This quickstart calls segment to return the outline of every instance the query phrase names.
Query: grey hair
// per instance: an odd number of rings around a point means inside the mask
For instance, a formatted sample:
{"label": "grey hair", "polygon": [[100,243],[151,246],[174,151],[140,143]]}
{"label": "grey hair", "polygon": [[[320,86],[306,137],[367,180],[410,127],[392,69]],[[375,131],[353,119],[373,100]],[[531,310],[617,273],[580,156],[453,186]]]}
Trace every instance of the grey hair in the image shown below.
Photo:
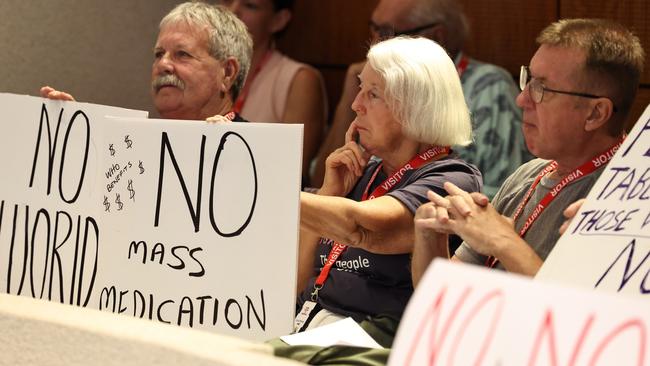
{"label": "grey hair", "polygon": [[415,38],[398,37],[375,44],[369,51],[367,57],[369,66],[380,74],[385,84],[384,92],[389,109],[402,124],[403,133],[417,141],[436,145],[468,145],[471,141],[472,130],[469,112],[464,97],[459,77],[454,64],[444,49],[433,41],[421,37]]}
{"label": "grey hair", "polygon": [[447,42],[444,46],[450,54],[454,55],[463,49],[465,42],[469,35],[469,24],[466,16],[463,11],[462,7],[457,0],[417,0],[409,13],[409,20],[414,24],[422,24],[434,22],[438,22],[444,25],[448,31],[447,34]]}
{"label": "grey hair", "polygon": [[239,71],[230,91],[233,101],[237,98],[243,86],[250,68],[253,43],[245,25],[231,12],[222,6],[193,1],[179,4],[162,19],[159,26],[160,29],[171,24],[184,23],[205,28],[208,33],[209,45],[209,52],[215,59],[223,61],[230,57],[235,58],[239,64]]}

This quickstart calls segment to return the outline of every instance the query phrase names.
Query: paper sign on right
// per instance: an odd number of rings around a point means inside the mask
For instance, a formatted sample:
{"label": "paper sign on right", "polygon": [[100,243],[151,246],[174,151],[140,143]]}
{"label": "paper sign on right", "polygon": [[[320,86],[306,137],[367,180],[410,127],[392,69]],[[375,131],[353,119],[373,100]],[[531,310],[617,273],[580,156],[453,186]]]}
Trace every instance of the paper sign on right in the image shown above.
{"label": "paper sign on right", "polygon": [[562,236],[537,275],[537,279],[546,280],[638,296],[650,293],[650,229],[650,105],[645,111],[590,192],[585,203],[574,218],[566,233]]}

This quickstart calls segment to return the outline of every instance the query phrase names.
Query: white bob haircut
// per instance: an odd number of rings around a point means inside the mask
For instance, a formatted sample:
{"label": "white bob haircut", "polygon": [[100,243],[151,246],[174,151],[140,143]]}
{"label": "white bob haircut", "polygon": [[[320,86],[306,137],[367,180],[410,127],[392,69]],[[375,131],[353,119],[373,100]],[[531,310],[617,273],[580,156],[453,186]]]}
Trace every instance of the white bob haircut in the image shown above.
{"label": "white bob haircut", "polygon": [[239,65],[239,71],[231,88],[230,93],[234,101],[242,89],[251,64],[252,50],[253,43],[245,25],[230,11],[219,5],[212,5],[201,2],[186,2],[178,5],[161,20],[159,27],[161,29],[166,26],[181,23],[205,29],[208,33],[208,50],[211,56],[218,60],[223,61],[230,57],[236,59]]}
{"label": "white bob haircut", "polygon": [[418,141],[434,145],[445,146],[449,145],[464,146],[471,143],[472,129],[468,108],[464,98],[457,70],[454,64],[444,49],[436,43],[426,38],[397,37],[373,45],[367,55],[368,64],[381,76],[385,84],[384,92],[388,107],[396,118],[402,125],[402,130],[405,135]]}

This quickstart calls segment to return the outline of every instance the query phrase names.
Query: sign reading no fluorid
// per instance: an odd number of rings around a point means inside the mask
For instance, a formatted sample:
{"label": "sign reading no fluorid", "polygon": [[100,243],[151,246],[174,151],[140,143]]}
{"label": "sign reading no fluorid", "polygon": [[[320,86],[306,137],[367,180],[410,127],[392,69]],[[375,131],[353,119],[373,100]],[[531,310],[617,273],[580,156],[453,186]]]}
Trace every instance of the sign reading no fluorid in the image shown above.
{"label": "sign reading no fluorid", "polygon": [[295,306],[295,293],[302,126],[294,125],[241,123],[209,124],[201,122],[146,119],[146,113],[88,104],[50,101],[39,98],[0,94],[3,115],[0,124],[0,165],[5,174],[0,182],[0,290],[12,294],[29,296],[257,340],[263,340],[290,332]]}
{"label": "sign reading no fluorid", "polygon": [[650,116],[650,106],[631,131],[590,192],[585,203],[544,263],[536,278],[583,286],[634,295],[646,295],[650,292]]}
{"label": "sign reading no fluorid", "polygon": [[400,324],[389,362],[394,366],[427,365],[649,365],[650,339],[647,335],[650,330],[650,318],[646,301],[576,288],[562,287],[489,269],[436,259],[428,269],[410,301]]}

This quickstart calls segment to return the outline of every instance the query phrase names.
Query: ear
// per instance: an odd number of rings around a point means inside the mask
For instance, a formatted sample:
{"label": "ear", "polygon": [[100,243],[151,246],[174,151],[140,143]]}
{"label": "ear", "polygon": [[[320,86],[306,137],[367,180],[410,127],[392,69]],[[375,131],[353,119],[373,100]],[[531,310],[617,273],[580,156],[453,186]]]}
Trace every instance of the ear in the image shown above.
{"label": "ear", "polygon": [[591,111],[585,122],[585,131],[594,131],[600,128],[608,122],[611,118],[614,111],[614,106],[612,101],[608,98],[599,98],[594,100],[590,103],[591,107]]}
{"label": "ear", "polygon": [[223,77],[221,85],[221,90],[222,92],[230,94],[230,90],[234,83],[236,79],[239,72],[240,68],[239,62],[233,57],[229,57],[224,61],[222,62],[223,70]]}
{"label": "ear", "polygon": [[282,9],[282,10],[275,12],[270,27],[271,33],[275,33],[279,32],[285,28],[291,19],[292,13],[287,9]]}

